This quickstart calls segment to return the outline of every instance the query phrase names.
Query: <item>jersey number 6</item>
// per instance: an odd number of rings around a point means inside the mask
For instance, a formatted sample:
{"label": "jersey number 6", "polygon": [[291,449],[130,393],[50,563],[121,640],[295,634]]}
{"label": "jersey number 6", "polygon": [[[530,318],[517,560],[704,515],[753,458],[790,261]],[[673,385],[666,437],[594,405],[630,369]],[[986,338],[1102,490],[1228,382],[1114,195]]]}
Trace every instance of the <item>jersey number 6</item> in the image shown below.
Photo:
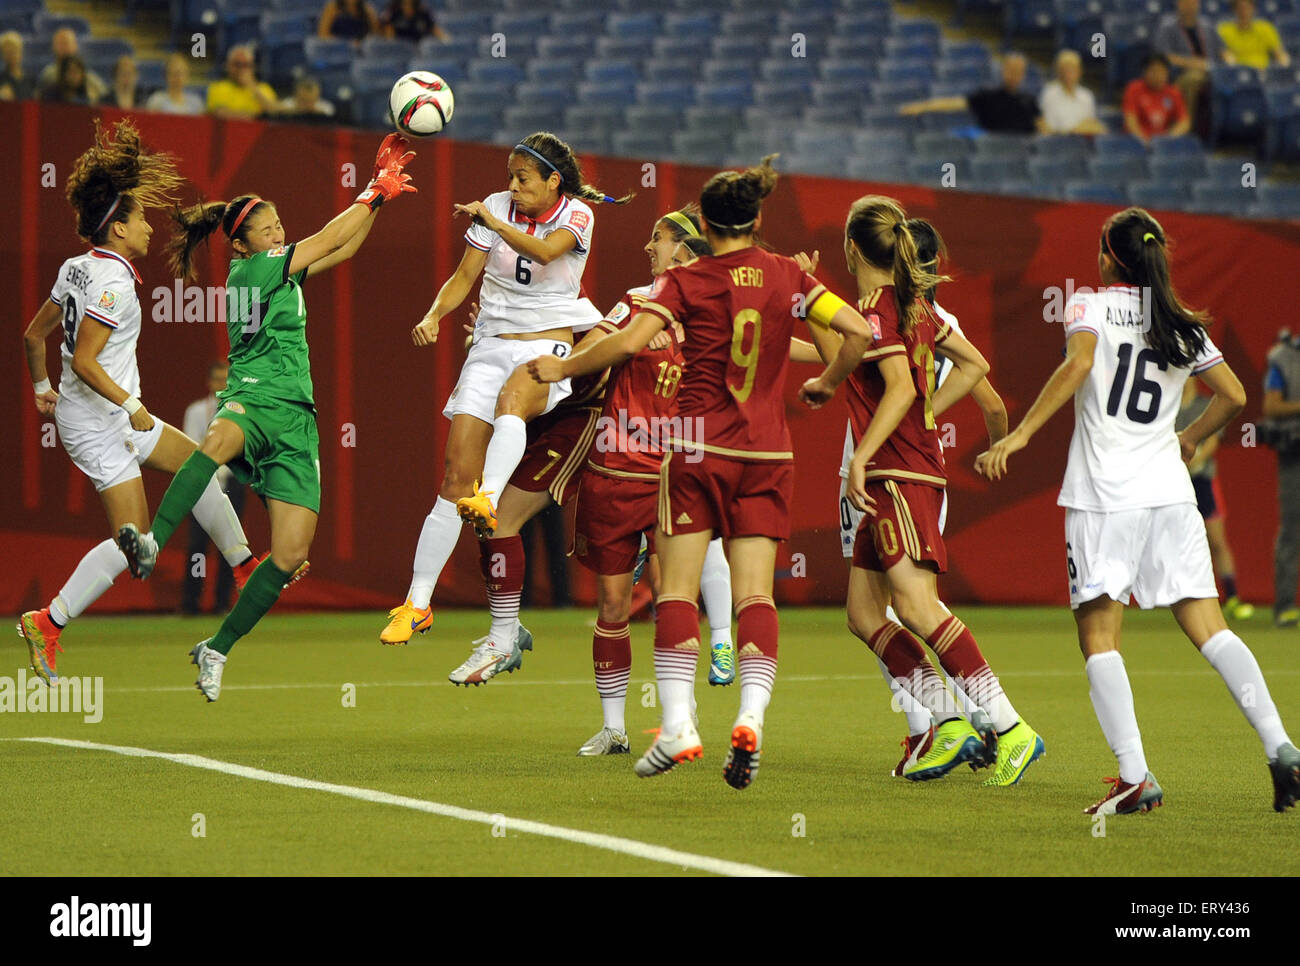
{"label": "jersey number 6", "polygon": [[517,257],[515,277],[517,282],[523,285],[531,284],[531,272],[527,266],[531,264],[531,260],[521,255]]}

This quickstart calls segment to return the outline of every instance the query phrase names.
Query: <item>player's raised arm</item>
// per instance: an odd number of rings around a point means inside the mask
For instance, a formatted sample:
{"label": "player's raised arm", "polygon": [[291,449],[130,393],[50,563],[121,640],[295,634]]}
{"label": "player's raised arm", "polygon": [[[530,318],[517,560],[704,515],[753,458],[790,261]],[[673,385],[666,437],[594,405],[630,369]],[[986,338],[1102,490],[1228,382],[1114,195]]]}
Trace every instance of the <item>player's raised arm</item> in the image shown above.
{"label": "player's raised arm", "polygon": [[23,339],[26,359],[34,390],[36,406],[41,415],[52,416],[59,394],[51,387],[46,360],[46,341],[51,333],[58,328],[63,316],[63,309],[51,299],[46,300],[25,331]]}
{"label": "player's raised arm", "polygon": [[527,363],[530,374],[540,383],[558,382],[563,379],[595,373],[626,361],[648,345],[652,338],[665,327],[665,320],[656,312],[642,311],[637,313],[625,327],[600,339],[594,345],[586,344],[566,359],[553,356],[542,356]]}
{"label": "player's raised arm", "polygon": [[936,352],[949,359],[953,364],[953,370],[932,398],[933,415],[938,416],[972,391],[985,378],[990,366],[977,348],[960,334],[950,330],[941,342],[936,343]]}
{"label": "player's raised arm", "polygon": [[487,252],[468,243],[464,253],[456,269],[439,290],[434,302],[421,321],[412,331],[412,342],[418,346],[432,345],[437,341],[441,319],[461,305],[486,264]]}

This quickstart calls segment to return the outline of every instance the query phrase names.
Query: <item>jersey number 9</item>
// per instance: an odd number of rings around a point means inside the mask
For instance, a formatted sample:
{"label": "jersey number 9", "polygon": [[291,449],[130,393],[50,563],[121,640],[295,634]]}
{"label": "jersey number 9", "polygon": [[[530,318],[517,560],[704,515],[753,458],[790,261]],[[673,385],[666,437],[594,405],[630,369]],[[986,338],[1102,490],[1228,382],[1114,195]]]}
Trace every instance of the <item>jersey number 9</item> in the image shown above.
{"label": "jersey number 9", "polygon": [[[731,362],[744,370],[744,379],[739,387],[728,384],[728,388],[732,393],[738,403],[744,403],[749,397],[753,389],[760,352],[762,315],[757,309],[743,309],[733,318],[733,335],[731,349]],[[753,327],[750,348],[748,352],[743,351],[746,328],[751,323]]]}

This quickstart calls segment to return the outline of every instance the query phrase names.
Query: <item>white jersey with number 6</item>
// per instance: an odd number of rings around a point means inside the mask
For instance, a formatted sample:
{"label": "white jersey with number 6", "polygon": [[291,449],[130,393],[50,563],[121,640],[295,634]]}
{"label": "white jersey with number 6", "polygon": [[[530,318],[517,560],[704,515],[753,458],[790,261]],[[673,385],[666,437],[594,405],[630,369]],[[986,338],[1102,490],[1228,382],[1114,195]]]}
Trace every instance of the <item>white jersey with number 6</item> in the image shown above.
{"label": "white jersey with number 6", "polygon": [[107,343],[96,358],[109,377],[132,397],[140,394],[140,380],[136,357],[136,347],[141,331],[141,309],[135,288],[141,278],[129,261],[117,253],[94,247],[90,252],[64,261],[49,298],[63,310],[62,367],[59,386],[61,396],[101,412],[117,411],[117,407],[86,385],[72,370],[72,360],[79,328],[86,318],[111,329]]}
{"label": "white jersey with number 6", "polygon": [[1138,287],[1112,286],[1098,292],[1075,294],[1065,306],[1065,336],[1088,331],[1098,338],[1089,377],[1074,394],[1075,425],[1063,487],[1057,505],[1104,513],[1196,502],[1174,427],[1184,384],[1190,375],[1198,374],[1224,361],[1221,353],[1208,338],[1189,368],[1174,367],[1147,344],[1143,301]]}
{"label": "white jersey with number 6", "polygon": [[596,324],[603,316],[589,299],[579,297],[594,224],[592,208],[580,200],[563,195],[550,210],[534,219],[517,212],[508,190],[489,195],[483,203],[494,216],[528,234],[543,238],[558,230],[572,233],[577,239],[575,246],[545,266],[518,253],[503,241],[500,236],[481,225],[473,224],[465,234],[466,243],[488,254],[479,298],[480,308],[474,338],[541,331],[568,326],[583,332]]}

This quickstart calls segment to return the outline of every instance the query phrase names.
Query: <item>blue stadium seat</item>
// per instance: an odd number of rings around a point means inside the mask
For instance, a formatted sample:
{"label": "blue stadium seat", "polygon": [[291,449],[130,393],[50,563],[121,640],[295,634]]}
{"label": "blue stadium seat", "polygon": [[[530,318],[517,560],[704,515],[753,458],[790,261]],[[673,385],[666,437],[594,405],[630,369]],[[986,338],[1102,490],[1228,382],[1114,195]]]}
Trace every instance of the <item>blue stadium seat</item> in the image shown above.
{"label": "blue stadium seat", "polygon": [[305,66],[313,73],[324,70],[349,66],[355,55],[355,50],[347,39],[308,36],[304,41]]}
{"label": "blue stadium seat", "polygon": [[919,155],[932,155],[950,160],[965,159],[974,153],[972,140],[942,132],[920,132],[913,138],[914,151]]}
{"label": "blue stadium seat", "polygon": [[462,118],[458,111],[447,128],[445,136],[452,140],[486,143],[491,141],[498,127],[498,123],[490,118],[468,117]]}
{"label": "blue stadium seat", "polygon": [[654,38],[652,49],[652,54],[655,59],[666,58],[692,58],[698,61],[704,61],[710,57],[711,40],[707,37],[687,38],[661,37]]}
{"label": "blue stadium seat", "polygon": [[526,11],[508,11],[495,14],[491,18],[491,29],[493,33],[505,34],[508,42],[511,36],[536,36],[548,33],[550,29],[550,17],[546,12]]}
{"label": "blue stadium seat", "polygon": [[33,22],[34,10],[13,9],[6,7],[0,7],[0,31],[6,32],[13,31],[25,36],[31,35],[33,31]]}
{"label": "blue stadium seat", "polygon": [[213,7],[216,15],[218,56],[223,57],[232,46],[256,42],[259,38],[260,18],[265,8],[264,0],[213,0]]}
{"label": "blue stadium seat", "polygon": [[689,164],[712,165],[721,164],[730,152],[730,138],[726,135],[707,132],[681,131],[672,136],[672,148],[674,156]]}
{"label": "blue stadium seat", "polygon": [[1069,180],[1081,180],[1087,177],[1087,162],[1082,158],[1035,156],[1028,161],[1028,168],[1031,180],[1040,184],[1048,183],[1060,185]]}
{"label": "blue stadium seat", "polygon": [[623,128],[621,106],[602,104],[578,104],[564,109],[564,130],[578,132],[585,136],[590,133],[611,134]]}
{"label": "blue stadium seat", "polygon": [[720,107],[704,105],[686,107],[681,113],[684,129],[700,131],[711,131],[724,132],[730,135],[736,133],[744,127],[744,117],[731,107]]}
{"label": "blue stadium seat", "polygon": [[639,63],[650,59],[653,55],[654,44],[657,38],[649,36],[631,36],[617,37],[603,36],[596,39],[595,56],[604,59],[624,59],[630,62]]}
{"label": "blue stadium seat", "polygon": [[779,116],[788,117],[798,115],[812,100],[812,85],[802,85],[792,86],[768,82],[759,82],[752,86],[753,104],[762,109],[766,116]]}
{"label": "blue stadium seat", "polygon": [[271,10],[287,13],[296,13],[309,16],[314,20],[318,19],[322,10],[322,4],[317,0],[270,0],[269,5]]}
{"label": "blue stadium seat", "polygon": [[1059,134],[1037,136],[1034,140],[1034,151],[1036,156],[1047,159],[1085,159],[1092,153],[1092,147],[1088,138],[1081,135]]}
{"label": "blue stadium seat", "polygon": [[935,81],[952,85],[966,91],[972,91],[984,85],[987,78],[987,68],[966,64],[954,64],[941,62],[936,66]]}
{"label": "blue stadium seat", "polygon": [[468,66],[468,75],[471,81],[486,83],[496,83],[513,86],[525,79],[525,72],[517,63],[505,58],[487,58],[471,61]]}
{"label": "blue stadium seat", "polygon": [[134,56],[134,46],[128,41],[115,38],[93,37],[79,38],[78,46],[80,55],[84,62],[100,73],[106,65],[111,75],[112,67],[120,56]]}
{"label": "blue stadium seat", "polygon": [[1022,181],[1029,181],[1028,160],[1023,157],[1013,157],[1001,158],[975,155],[968,160],[968,170],[971,177],[982,184],[994,184],[1000,181],[1011,179]]}
{"label": "blue stadium seat", "polygon": [[1294,221],[1300,220],[1300,201],[1280,201],[1268,204],[1260,203],[1251,209],[1250,217]]}
{"label": "blue stadium seat", "polygon": [[[928,186],[937,188],[942,186],[941,181],[951,172],[955,177],[958,184],[962,183],[970,176],[964,162],[932,156],[914,156],[906,162],[909,183]],[[947,168],[951,164],[955,168]]]}
{"label": "blue stadium seat", "polygon": [[1263,133],[1267,112],[1263,85],[1259,73],[1252,68],[1223,66],[1211,69],[1211,111],[1210,144],[1217,144],[1224,139],[1241,140],[1257,139]]}
{"label": "blue stadium seat", "polygon": [[637,103],[643,105],[667,105],[682,108],[695,102],[696,84],[688,80],[683,81],[657,81],[653,83],[641,82],[635,86]]}
{"label": "blue stadium seat", "polygon": [[626,83],[599,83],[583,82],[577,85],[577,103],[584,105],[618,108],[624,108],[636,102],[635,85]]}
{"label": "blue stadium seat", "polygon": [[874,16],[884,20],[892,19],[893,7],[889,0],[840,0],[839,7],[843,11]]}
{"label": "blue stadium seat", "polygon": [[861,111],[862,121],[866,128],[884,131],[912,131],[915,127],[915,118],[901,116],[896,102],[882,104],[864,105]]}
{"label": "blue stadium seat", "polygon": [[760,11],[734,12],[724,13],[719,21],[718,35],[735,38],[751,38],[769,37],[773,32],[771,15]]}
{"label": "blue stadium seat", "polygon": [[852,152],[866,156],[902,160],[911,155],[911,137],[907,132],[896,131],[868,130],[855,132],[852,137]]}
{"label": "blue stadium seat", "polygon": [[1148,176],[1148,168],[1145,159],[1141,157],[1104,157],[1098,156],[1088,160],[1089,175],[1094,181],[1110,184],[1119,184],[1133,181],[1146,180],[1149,176],[1154,180],[1164,180],[1153,173]]}
{"label": "blue stadium seat", "polygon": [[881,35],[850,36],[836,36],[829,38],[826,48],[828,57],[841,59],[866,61],[881,56],[884,49],[884,39]]}
{"label": "blue stadium seat", "polygon": [[1206,172],[1204,157],[1192,155],[1185,156],[1152,157],[1147,164],[1150,179],[1170,183],[1189,183],[1203,176]]}
{"label": "blue stadium seat", "polygon": [[519,85],[515,90],[512,100],[515,105],[536,107],[557,107],[562,108],[572,103],[575,83],[547,81],[545,82],[532,82]]}
{"label": "blue stadium seat", "polygon": [[795,142],[796,151],[802,155],[834,159],[842,166],[843,161],[851,152],[851,141],[842,129],[820,127],[822,128],[806,129],[801,133],[796,135]]}
{"label": "blue stadium seat", "polygon": [[764,40],[756,38],[719,35],[713,38],[711,57],[718,62],[757,62],[765,56],[767,46]]}
{"label": "blue stadium seat", "polygon": [[878,77],[874,63],[864,63],[852,60],[836,59],[826,59],[819,64],[820,80],[825,83],[838,83],[865,89]]}
{"label": "blue stadium seat", "polygon": [[441,41],[431,36],[422,39],[417,46],[417,54],[432,63],[456,62],[463,65],[478,55],[478,40],[472,37],[458,38],[454,37],[448,41]]}
{"label": "blue stadium seat", "polygon": [[856,125],[859,120],[859,104],[849,100],[839,100],[828,103],[807,105],[802,112],[802,119],[805,124],[828,125]]}
{"label": "blue stadium seat", "polygon": [[1199,157],[1204,156],[1206,152],[1204,146],[1197,138],[1191,136],[1165,137],[1152,139],[1151,148],[1152,155],[1156,157],[1193,156]]}
{"label": "blue stadium seat", "polygon": [[[545,104],[533,103],[508,105],[503,110],[501,120],[501,128],[515,132],[516,140],[538,130],[553,130],[564,124],[564,100]],[[454,115],[453,120],[457,120],[459,115]]]}
{"label": "blue stadium seat", "polygon": [[1145,13],[1112,13],[1103,17],[1103,30],[1108,44],[1106,61],[1107,83],[1110,91],[1117,93],[1132,79],[1139,75],[1143,63],[1151,51],[1154,23]]}
{"label": "blue stadium seat", "polygon": [[642,79],[649,82],[660,81],[677,81],[694,78],[698,75],[700,64],[698,60],[687,58],[653,58],[643,65]]}
{"label": "blue stadium seat", "polygon": [[562,35],[583,33],[594,35],[600,34],[603,30],[605,15],[601,10],[597,9],[558,12],[551,14],[548,33]]}
{"label": "blue stadium seat", "polygon": [[653,38],[660,35],[661,27],[659,14],[650,12],[640,12],[636,13],[613,13],[606,19],[606,32],[609,36],[626,38],[635,37]]}
{"label": "blue stadium seat", "polygon": [[1300,205],[1300,184],[1279,182],[1265,182],[1260,184],[1256,190],[1259,204],[1272,206],[1279,204]]}
{"label": "blue stadium seat", "polygon": [[1008,0],[1004,9],[1004,39],[1008,41],[1014,36],[1051,36],[1055,30],[1057,19],[1055,0]]}
{"label": "blue stadium seat", "polygon": [[789,35],[777,35],[769,37],[766,55],[768,59],[788,60],[793,58],[800,59],[816,60],[824,56],[829,42],[829,36],[808,37],[802,40],[791,40]]}
{"label": "blue stadium seat", "polygon": [[760,62],[759,73],[762,80],[770,83],[794,85],[799,84],[810,84],[817,78],[814,66],[805,59],[786,58],[782,59],[769,59]]}
{"label": "blue stadium seat", "polygon": [[867,35],[887,31],[889,21],[872,14],[847,11],[836,14],[834,21],[834,35],[839,36]]}
{"label": "blue stadium seat", "polygon": [[748,126],[733,137],[731,153],[743,164],[748,165],[768,154],[776,152],[784,154],[794,150],[796,132],[791,128],[768,128]]}
{"label": "blue stadium seat", "polygon": [[1108,157],[1112,158],[1125,157],[1145,157],[1147,150],[1144,144],[1134,136],[1126,134],[1105,134],[1096,136],[1093,143],[1094,153],[1099,157]]}
{"label": "blue stadium seat", "polygon": [[567,36],[546,36],[538,39],[538,57],[544,60],[571,59],[584,60],[591,58],[595,47],[595,38],[589,35],[569,35]]}
{"label": "blue stadium seat", "polygon": [[[879,66],[878,80],[883,83],[930,83],[933,79],[933,70],[931,61],[910,59],[889,59],[881,62]],[[962,85],[961,90],[970,89]]]}
{"label": "blue stadium seat", "polygon": [[700,11],[689,13],[673,13],[665,16],[661,32],[665,37],[684,37],[689,38],[705,35],[714,36],[720,18],[715,13],[708,11]]}
{"label": "blue stadium seat", "polygon": [[436,18],[438,25],[448,33],[453,39],[470,38],[476,39],[480,36],[492,33],[492,14],[478,9],[465,9],[454,11],[442,11],[437,13]]}
{"label": "blue stadium seat", "polygon": [[[87,20],[78,16],[64,15],[45,10],[40,10],[32,15],[32,31],[38,41],[47,40],[55,32],[60,29],[72,29],[79,39],[87,38],[90,33],[90,27]],[[46,42],[41,46],[49,46]]]}
{"label": "blue stadium seat", "polygon": [[454,119],[459,120],[462,115],[491,116],[494,123],[498,120],[505,105],[512,102],[510,86],[503,84],[471,81],[461,82],[454,92],[455,96],[455,106]]}
{"label": "blue stadium seat", "polygon": [[1300,157],[1300,84],[1292,84],[1266,89],[1267,121],[1263,156],[1272,159],[1294,160]]}
{"label": "blue stadium seat", "polygon": [[573,58],[549,59],[537,58],[528,63],[525,72],[531,83],[565,83],[575,85],[581,80],[584,60]]}
{"label": "blue stadium seat", "polygon": [[721,107],[731,107],[738,109],[748,105],[753,102],[752,86],[748,84],[706,84],[699,84],[696,94],[696,102],[702,105]]}
{"label": "blue stadium seat", "polygon": [[1127,204],[1127,199],[1125,191],[1121,185],[1096,183],[1088,181],[1067,181],[1064,186],[1063,195],[1066,201],[1099,203],[1114,206]]}
{"label": "blue stadium seat", "polygon": [[165,88],[165,61],[153,59],[144,59],[137,62],[138,84],[145,92],[152,92]]}
{"label": "blue stadium seat", "polygon": [[820,107],[831,107],[842,102],[846,102],[855,106],[872,103],[870,83],[863,84],[852,81],[813,81],[808,88],[813,103]]}
{"label": "blue stadium seat", "polygon": [[635,64],[622,60],[596,60],[588,63],[585,68],[584,75],[586,81],[594,83],[620,83],[626,85],[633,85],[640,79]]}
{"label": "blue stadium seat", "polygon": [[752,84],[756,78],[756,69],[752,63],[743,60],[733,61],[714,60],[703,64],[702,75],[703,81],[714,84]]}
{"label": "blue stadium seat", "polygon": [[1025,136],[994,133],[984,133],[972,141],[975,157],[992,160],[1015,160],[1026,161],[1032,154],[1032,140]]}
{"label": "blue stadium seat", "polygon": [[[873,85],[872,90],[873,98],[876,104],[887,106],[896,112],[901,105],[912,101],[923,100],[929,97],[929,85],[921,82],[904,82],[900,83],[886,82],[880,82]],[[915,119],[910,119],[909,123],[915,124]]]}
{"label": "blue stadium seat", "polygon": [[834,29],[834,15],[827,11],[805,10],[807,11],[786,11],[779,14],[776,29],[777,34],[787,38],[797,33],[804,35],[808,38],[828,36]]}
{"label": "blue stadium seat", "polygon": [[1300,45],[1300,14],[1291,13],[1284,16],[1280,16],[1275,19],[1275,26],[1278,31],[1284,47],[1290,52],[1295,52]]}
{"label": "blue stadium seat", "polygon": [[937,46],[940,41],[941,33],[938,25],[935,21],[928,19],[893,19],[890,24],[890,34],[891,38],[905,39],[918,42],[926,42],[933,46]]}
{"label": "blue stadium seat", "polygon": [[259,47],[260,63],[262,76],[274,85],[286,86],[296,72],[307,66],[307,60],[304,42],[314,29],[310,17],[296,12],[275,12],[263,13],[260,24],[261,40]]}
{"label": "blue stadium seat", "polygon": [[473,54],[466,61],[474,59],[502,58],[507,57],[517,62],[524,62],[535,57],[537,48],[537,37],[519,34],[511,34],[507,37],[503,35],[484,35],[477,39]]}
{"label": "blue stadium seat", "polygon": [[1055,45],[1059,48],[1068,48],[1086,54],[1092,45],[1092,36],[1103,31],[1103,17],[1113,8],[1104,0],[1058,0],[1058,19]]}
{"label": "blue stadium seat", "polygon": [[907,161],[903,160],[877,159],[869,157],[850,157],[846,164],[847,173],[853,179],[882,184],[902,184],[908,181]]}
{"label": "blue stadium seat", "polygon": [[615,155],[634,158],[655,159],[663,157],[672,151],[671,142],[659,134],[636,130],[616,131],[612,136],[612,148]]}
{"label": "blue stadium seat", "polygon": [[1142,207],[1169,210],[1179,210],[1190,200],[1190,191],[1187,185],[1173,185],[1152,181],[1132,182],[1129,187],[1129,200],[1131,204]]}
{"label": "blue stadium seat", "polygon": [[1248,163],[1255,168],[1255,177],[1259,178],[1259,163],[1252,157],[1208,157],[1205,161],[1205,178],[1212,179],[1226,186],[1241,187],[1246,171],[1245,167]]}
{"label": "blue stadium seat", "polygon": [[1300,84],[1300,64],[1294,59],[1290,67],[1272,65],[1265,72],[1265,83],[1267,89],[1277,86],[1287,86]]}
{"label": "blue stadium seat", "polygon": [[927,40],[910,37],[887,37],[884,43],[883,56],[890,58],[903,58],[924,59],[933,61],[938,58],[938,44]]}
{"label": "blue stadium seat", "polygon": [[666,144],[670,135],[683,127],[682,112],[675,107],[660,105],[634,105],[627,108],[625,112],[627,130],[648,133],[664,139]]}
{"label": "blue stadium seat", "polygon": [[848,159],[842,156],[793,151],[782,154],[776,166],[785,171],[801,173],[807,175],[829,177],[842,177]]}

